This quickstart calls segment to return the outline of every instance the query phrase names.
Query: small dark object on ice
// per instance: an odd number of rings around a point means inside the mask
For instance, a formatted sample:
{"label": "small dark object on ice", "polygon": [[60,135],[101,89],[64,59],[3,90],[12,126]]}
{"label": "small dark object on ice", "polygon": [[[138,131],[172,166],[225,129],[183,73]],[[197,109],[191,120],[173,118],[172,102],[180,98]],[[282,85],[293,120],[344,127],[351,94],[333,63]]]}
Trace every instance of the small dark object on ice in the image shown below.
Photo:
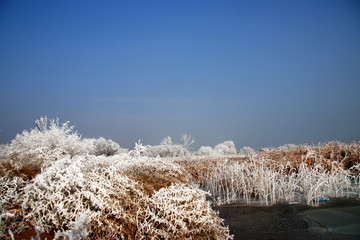
{"label": "small dark object on ice", "polygon": [[329,201],[329,198],[323,197],[319,198],[314,202],[325,202]]}

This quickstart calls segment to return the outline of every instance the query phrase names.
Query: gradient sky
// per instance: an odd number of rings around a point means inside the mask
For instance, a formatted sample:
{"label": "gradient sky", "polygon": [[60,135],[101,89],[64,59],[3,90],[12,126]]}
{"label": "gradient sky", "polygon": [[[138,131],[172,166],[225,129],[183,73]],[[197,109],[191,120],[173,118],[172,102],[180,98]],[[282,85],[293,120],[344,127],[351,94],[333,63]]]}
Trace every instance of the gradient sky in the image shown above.
{"label": "gradient sky", "polygon": [[265,1],[200,1],[194,0],[154,1],[42,0],[0,0],[0,143],[6,143],[24,130],[35,127],[34,120],[40,116],[59,117],[61,122],[68,120],[83,137],[100,137],[111,138],[122,146],[130,148],[140,139],[146,144],[157,144],[168,135],[177,143],[182,133],[190,133],[195,140],[194,148],[204,145],[213,146],[225,140],[233,140],[238,148],[249,146],[254,148],[284,145],[288,143],[315,143],[334,140],[349,142],[360,140],[360,2],[356,0]]}

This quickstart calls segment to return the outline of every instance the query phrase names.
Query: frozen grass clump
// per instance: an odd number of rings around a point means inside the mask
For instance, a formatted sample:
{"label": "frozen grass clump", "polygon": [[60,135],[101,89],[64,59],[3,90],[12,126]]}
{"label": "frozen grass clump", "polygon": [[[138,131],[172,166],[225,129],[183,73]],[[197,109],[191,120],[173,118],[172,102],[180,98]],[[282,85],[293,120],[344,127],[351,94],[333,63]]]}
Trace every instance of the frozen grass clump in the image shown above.
{"label": "frozen grass clump", "polygon": [[138,217],[140,217],[139,226],[139,232],[138,239],[225,239],[232,239],[228,229],[223,226],[223,221],[210,206],[209,202],[206,201],[206,192],[199,189],[182,184],[174,184],[166,188],[161,189],[146,199],[147,203],[145,209],[139,209]]}

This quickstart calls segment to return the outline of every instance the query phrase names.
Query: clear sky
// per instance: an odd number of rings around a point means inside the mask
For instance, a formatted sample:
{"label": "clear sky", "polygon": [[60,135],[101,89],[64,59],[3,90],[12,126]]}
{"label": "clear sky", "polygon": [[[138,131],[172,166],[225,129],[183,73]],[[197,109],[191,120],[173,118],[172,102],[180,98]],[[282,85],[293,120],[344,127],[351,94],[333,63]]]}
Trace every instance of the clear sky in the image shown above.
{"label": "clear sky", "polygon": [[233,140],[238,148],[249,146],[255,148],[289,144],[315,143],[333,140],[347,141],[360,141],[360,2],[344,0],[225,1],[197,0],[152,1],[48,0],[0,0],[0,143],[6,143],[23,130],[35,127],[34,120],[40,116],[59,117],[62,122],[68,120],[83,137],[103,137],[112,139],[125,147],[132,148],[140,138],[144,144],[157,144],[169,134],[176,143],[183,132],[190,134],[196,141],[194,148],[204,145],[212,146],[226,140]]}

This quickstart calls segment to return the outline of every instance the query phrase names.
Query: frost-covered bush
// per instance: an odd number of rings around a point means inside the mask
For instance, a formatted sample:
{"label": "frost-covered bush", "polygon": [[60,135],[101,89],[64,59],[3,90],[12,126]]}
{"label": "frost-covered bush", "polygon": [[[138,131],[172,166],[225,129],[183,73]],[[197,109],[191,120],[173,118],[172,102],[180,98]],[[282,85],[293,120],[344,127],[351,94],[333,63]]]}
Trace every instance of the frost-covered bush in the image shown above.
{"label": "frost-covered bush", "polygon": [[77,132],[73,132],[73,126],[69,126],[69,122],[66,122],[61,125],[59,123],[59,119],[49,119],[49,127],[47,124],[47,117],[43,117],[36,121],[44,123],[40,127],[36,128],[29,131],[25,130],[20,134],[17,134],[14,140],[11,141],[10,146],[10,151],[15,152],[20,155],[26,155],[31,154],[42,155],[45,157],[52,155],[59,156],[66,154],[72,156],[78,154],[82,151],[79,145],[80,141],[80,137]]}
{"label": "frost-covered bush", "polygon": [[244,155],[250,155],[250,156],[255,154],[255,151],[250,147],[246,146],[242,148],[241,148],[239,152],[239,154]]}
{"label": "frost-covered bush", "polygon": [[54,161],[67,155],[72,156],[83,153],[80,136],[75,132],[73,132],[73,127],[69,126],[69,122],[60,125],[58,119],[50,119],[49,122],[45,116],[35,121],[37,128],[33,129],[29,131],[25,130],[20,134],[17,134],[16,136],[6,148],[6,153],[2,154],[2,158],[0,161],[5,168],[13,172],[11,175],[20,176],[26,179],[31,178],[41,171],[41,167],[45,164],[47,165]]}
{"label": "frost-covered bush", "polygon": [[24,168],[24,166],[29,167],[35,167],[40,168],[44,162],[59,159],[65,155],[74,155],[79,153],[80,136],[75,132],[73,132],[73,127],[69,127],[69,122],[60,125],[58,119],[49,121],[49,125],[47,125],[47,118],[45,117],[37,120],[37,125],[38,127],[29,131],[25,130],[20,134],[17,134],[6,149],[8,151],[4,155],[2,161],[12,165],[12,168],[17,171]]}
{"label": "frost-covered bush", "polygon": [[151,157],[158,157],[156,156],[165,157],[180,157],[185,156],[190,154],[188,148],[194,141],[189,137],[186,135],[182,135],[183,144],[174,144],[169,136],[162,140],[163,141],[159,144],[161,145],[150,146],[146,146],[146,148],[143,152],[143,155]]}
{"label": "frost-covered bush", "polygon": [[[34,226],[42,226],[46,232],[53,230],[60,231],[56,236],[78,236],[87,234],[87,237],[97,239],[162,239],[162,232],[169,230],[169,240],[175,233],[178,239],[184,237],[195,239],[200,235],[207,239],[228,239],[228,230],[222,224],[222,220],[211,209],[205,198],[205,193],[192,184],[188,173],[181,167],[171,161],[167,161],[162,159],[127,155],[107,157],[106,156],[84,156],[66,157],[56,161],[39,174],[25,187],[22,208],[24,215],[24,220]],[[158,232],[149,231],[148,226],[159,226]],[[174,229],[181,221],[187,228]],[[79,222],[83,222],[87,226],[82,226]],[[158,225],[161,221],[166,225]]]}
{"label": "frost-covered bush", "polygon": [[198,149],[197,154],[197,155],[202,156],[209,156],[213,154],[213,149],[209,146],[202,146]]}
{"label": "frost-covered bush", "polygon": [[93,138],[85,138],[82,140],[84,147],[84,151],[88,154],[97,156],[101,155],[108,156],[112,156],[116,154],[127,153],[127,149],[120,148],[120,145],[110,139],[106,139],[102,137],[101,137],[97,139]]}
{"label": "frost-covered bush", "polygon": [[151,196],[146,198],[147,203],[145,209],[139,209],[138,217],[140,217],[139,226],[139,234],[138,239],[224,239],[232,239],[227,228],[223,226],[223,220],[219,218],[217,214],[210,206],[209,202],[206,201],[206,192],[199,189],[182,184],[174,184],[166,188],[162,188]]}
{"label": "frost-covered bush", "polygon": [[124,238],[129,235],[133,234],[136,229],[136,212],[143,195],[143,193],[141,185],[123,174],[121,170],[115,166],[108,166],[107,161],[103,161],[104,157],[85,157],[79,156],[72,159],[68,157],[57,161],[35,177],[32,184],[28,184],[25,188],[25,195],[23,204],[24,218],[33,224],[39,226],[43,226],[46,231],[55,230],[65,231],[71,229],[72,223],[81,215],[86,214],[91,222],[90,235],[95,238]]}
{"label": "frost-covered bush", "polygon": [[14,140],[8,145],[2,145],[0,149],[0,163],[7,169],[12,171],[14,176],[21,176],[26,179],[34,177],[40,171],[42,167],[48,166],[58,159],[68,156],[72,157],[82,155],[101,155],[110,156],[116,154],[125,153],[129,152],[125,149],[121,149],[119,145],[111,140],[107,140],[103,138],[95,139],[82,139],[78,133],[73,131],[74,126],[69,126],[69,122],[65,122],[61,126],[58,119],[52,119],[48,120],[46,117],[42,117],[35,121],[37,127],[29,131],[25,130],[20,134],[17,134]]}
{"label": "frost-covered bush", "polygon": [[[95,149],[94,155],[100,155],[111,156],[117,153],[120,149],[120,145],[110,139],[106,139],[102,137],[101,137],[97,139],[96,138],[94,143]],[[122,151],[127,151],[124,149],[122,149]]]}
{"label": "frost-covered bush", "polygon": [[160,145],[150,146],[145,150],[144,154],[145,156],[154,157],[160,156],[161,157],[179,157],[187,155],[189,153],[182,145],[176,144],[172,144],[174,145]]}
{"label": "frost-covered bush", "polygon": [[226,155],[237,154],[237,151],[235,145],[233,141],[226,141],[224,142],[219,144],[214,147],[213,152],[216,155]]}
{"label": "frost-covered bush", "polygon": [[10,145],[7,150],[9,155],[15,153],[22,156],[34,155],[43,158],[47,158],[58,159],[66,155],[72,156],[88,154],[91,155],[102,155],[109,156],[113,155],[119,151],[124,151],[118,144],[111,140],[108,140],[101,137],[97,139],[82,139],[78,133],[73,131],[74,126],[69,126],[69,122],[66,122],[61,125],[59,123],[59,119],[51,119],[48,121],[46,117],[42,117],[36,121],[37,128],[31,130],[30,132],[25,130],[20,134],[17,135]]}
{"label": "frost-covered bush", "polygon": [[237,151],[235,145],[233,141],[225,141],[215,146],[213,149],[209,146],[201,146],[196,153],[196,155],[201,156],[213,156],[232,155],[237,154]]}

